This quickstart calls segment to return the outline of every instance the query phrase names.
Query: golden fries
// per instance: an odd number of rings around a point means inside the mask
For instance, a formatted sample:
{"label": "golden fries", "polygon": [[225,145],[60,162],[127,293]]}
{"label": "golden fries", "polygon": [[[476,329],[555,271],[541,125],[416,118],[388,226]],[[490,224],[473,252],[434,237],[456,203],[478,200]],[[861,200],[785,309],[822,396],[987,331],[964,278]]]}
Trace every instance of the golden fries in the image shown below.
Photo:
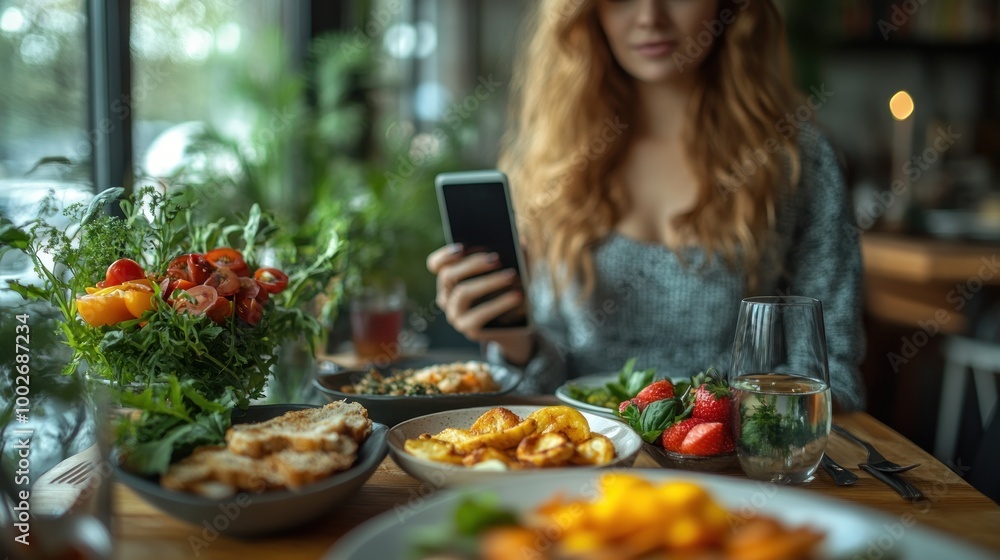
{"label": "golden fries", "polygon": [[404,443],[404,450],[412,455],[428,460],[457,465],[474,466],[489,462],[511,469],[557,467],[575,465],[604,465],[614,460],[616,452],[612,441],[601,434],[592,434],[586,418],[575,409],[564,406],[553,406],[539,409],[523,420],[507,408],[499,407],[489,410],[477,419],[469,429],[450,427],[436,434],[423,434]]}

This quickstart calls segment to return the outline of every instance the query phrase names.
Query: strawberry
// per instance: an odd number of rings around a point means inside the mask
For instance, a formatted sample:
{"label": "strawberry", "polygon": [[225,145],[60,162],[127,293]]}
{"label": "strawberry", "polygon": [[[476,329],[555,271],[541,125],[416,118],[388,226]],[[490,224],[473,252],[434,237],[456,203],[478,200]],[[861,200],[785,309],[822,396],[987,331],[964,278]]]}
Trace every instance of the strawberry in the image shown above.
{"label": "strawberry", "polygon": [[621,402],[619,406],[619,415],[623,417],[628,406],[635,403],[633,399],[629,399]]}
{"label": "strawberry", "polygon": [[733,439],[728,427],[719,422],[704,422],[691,428],[680,445],[680,452],[686,454],[704,456],[716,455],[733,451]]}
{"label": "strawberry", "polygon": [[655,382],[642,389],[632,400],[640,410],[644,410],[647,406],[653,402],[671,398],[674,396],[674,385],[668,380],[664,379]]}
{"label": "strawberry", "polygon": [[661,444],[664,449],[675,452],[680,452],[681,444],[692,428],[706,421],[698,418],[688,418],[674,424],[665,430],[662,435]]}
{"label": "strawberry", "polygon": [[691,416],[713,422],[720,422],[728,427],[731,423],[732,394],[727,386],[718,380],[709,380],[699,386],[695,393],[695,403]]}

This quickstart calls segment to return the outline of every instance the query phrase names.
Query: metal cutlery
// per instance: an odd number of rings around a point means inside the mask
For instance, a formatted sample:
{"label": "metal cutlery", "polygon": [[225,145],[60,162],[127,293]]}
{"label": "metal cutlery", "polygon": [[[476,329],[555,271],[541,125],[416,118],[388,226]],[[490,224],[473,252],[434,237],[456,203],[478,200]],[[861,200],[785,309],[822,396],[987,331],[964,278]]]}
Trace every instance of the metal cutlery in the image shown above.
{"label": "metal cutlery", "polygon": [[824,469],[831,477],[838,486],[846,486],[853,485],[858,479],[857,475],[845,469],[824,453],[821,460],[821,465]]}
{"label": "metal cutlery", "polygon": [[903,467],[887,460],[869,443],[853,435],[841,426],[833,425],[833,430],[840,435],[864,447],[868,453],[866,462],[857,466],[874,478],[891,487],[905,499],[912,501],[925,499],[922,492],[899,474],[919,465]]}
{"label": "metal cutlery", "polygon": [[925,498],[922,492],[899,474],[895,473],[880,471],[866,464],[859,464],[859,467],[871,476],[876,479],[891,487],[905,499],[912,501],[921,500]]}
{"label": "metal cutlery", "polygon": [[915,464],[903,466],[887,460],[869,443],[860,439],[839,425],[834,424],[832,427],[833,431],[846,438],[851,440],[865,448],[867,452],[866,464],[871,468],[882,472],[893,473],[901,473],[919,466],[919,464]]}

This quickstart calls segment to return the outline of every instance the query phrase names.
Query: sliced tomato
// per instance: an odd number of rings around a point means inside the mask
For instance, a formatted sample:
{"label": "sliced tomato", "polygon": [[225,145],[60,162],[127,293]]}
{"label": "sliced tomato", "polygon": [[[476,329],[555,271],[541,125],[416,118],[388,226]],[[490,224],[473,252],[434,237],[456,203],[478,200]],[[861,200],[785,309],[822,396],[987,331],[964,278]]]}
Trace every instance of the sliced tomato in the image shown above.
{"label": "sliced tomato", "polygon": [[80,297],[76,299],[78,313],[83,320],[90,325],[96,327],[114,324],[135,318],[127,307],[123,295],[123,291],[117,290],[109,294],[103,295],[92,294]]}
{"label": "sliced tomato", "polygon": [[250,273],[249,267],[246,263],[243,256],[239,251],[226,247],[210,250],[204,256],[209,263],[216,267],[226,267],[231,269],[240,277],[248,277]]}
{"label": "sliced tomato", "polygon": [[274,294],[282,292],[288,286],[288,276],[278,269],[265,267],[257,270],[254,274],[254,279],[260,283],[262,288],[270,293]]}
{"label": "sliced tomato", "polygon": [[160,282],[161,292],[161,297],[165,300],[169,300],[175,290],[188,290],[196,285],[188,280],[172,277],[167,277]]}
{"label": "sliced tomato", "polygon": [[243,277],[239,278],[240,288],[235,299],[248,298],[256,298],[262,290],[259,284],[251,278]]}
{"label": "sliced tomato", "polygon": [[204,284],[215,268],[201,255],[196,253],[188,254],[187,261],[188,270],[190,277],[188,279],[196,284]]}
{"label": "sliced tomato", "polygon": [[145,278],[145,272],[141,266],[136,261],[126,258],[122,258],[117,260],[108,267],[104,281],[106,286],[114,286],[130,280],[136,280]]}
{"label": "sliced tomato", "polygon": [[184,254],[173,259],[168,265],[166,275],[171,278],[180,279],[191,281],[190,273],[187,266],[188,255]]}
{"label": "sliced tomato", "polygon": [[263,304],[255,298],[251,297],[237,297],[235,301],[235,309],[236,315],[251,326],[256,326],[260,321],[263,315]]}
{"label": "sliced tomato", "polygon": [[[173,306],[177,311],[208,315],[215,322],[220,323],[231,314],[230,304],[228,300],[219,296],[218,292],[213,286],[199,285],[184,291],[176,291]],[[226,305],[218,304],[220,300]]]}
{"label": "sliced tomato", "polygon": [[213,271],[205,281],[204,285],[215,287],[220,296],[227,297],[232,295],[238,292],[241,286],[240,278],[234,271],[227,267],[220,267]]}
{"label": "sliced tomato", "polygon": [[233,314],[233,305],[231,301],[223,297],[219,297],[212,306],[208,308],[205,312],[214,322],[221,325]]}

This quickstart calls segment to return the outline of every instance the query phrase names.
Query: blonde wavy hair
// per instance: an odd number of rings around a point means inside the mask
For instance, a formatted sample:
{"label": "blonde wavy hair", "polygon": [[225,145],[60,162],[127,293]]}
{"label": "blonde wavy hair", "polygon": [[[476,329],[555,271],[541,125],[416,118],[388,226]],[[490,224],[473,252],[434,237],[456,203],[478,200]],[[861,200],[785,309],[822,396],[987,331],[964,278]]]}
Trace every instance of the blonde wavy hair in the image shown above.
{"label": "blonde wavy hair", "polygon": [[[528,38],[515,66],[510,121],[502,144],[499,165],[510,177],[520,232],[531,258],[546,262],[557,294],[578,280],[584,296],[592,292],[595,281],[592,248],[609,234],[629,209],[630,201],[615,172],[631,145],[635,119],[636,93],[632,79],[614,59],[598,18],[597,0],[542,0],[529,17]],[[737,16],[713,42],[712,49],[698,69],[699,78],[685,130],[688,155],[700,188],[694,206],[672,220],[681,240],[701,246],[709,257],[719,253],[730,268],[745,270],[749,289],[753,291],[775,218],[775,198],[780,190],[798,183],[799,156],[793,127],[778,135],[776,126],[788,112],[793,112],[798,96],[791,83],[783,18],[770,0],[720,0],[719,10],[731,9]],[[754,151],[764,148],[768,142],[777,142],[783,157],[770,157],[754,171],[744,175],[733,172]],[[605,137],[618,118],[625,126],[617,139]]]}

